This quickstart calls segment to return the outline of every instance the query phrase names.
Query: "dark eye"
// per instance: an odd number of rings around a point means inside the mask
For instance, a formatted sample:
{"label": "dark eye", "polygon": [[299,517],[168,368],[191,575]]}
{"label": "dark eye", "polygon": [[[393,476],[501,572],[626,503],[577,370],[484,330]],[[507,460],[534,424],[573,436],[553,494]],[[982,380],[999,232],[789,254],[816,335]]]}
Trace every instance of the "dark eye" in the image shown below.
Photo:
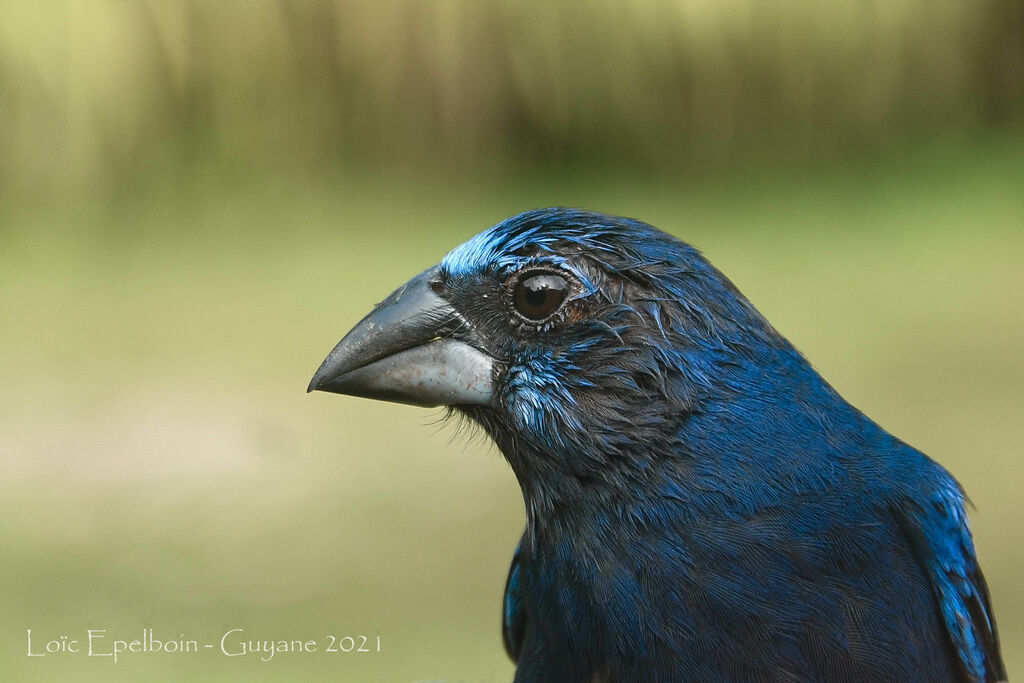
{"label": "dark eye", "polygon": [[564,278],[556,274],[543,272],[526,274],[517,284],[514,291],[513,301],[516,311],[525,318],[534,321],[541,321],[552,315],[563,303],[568,293],[568,283]]}

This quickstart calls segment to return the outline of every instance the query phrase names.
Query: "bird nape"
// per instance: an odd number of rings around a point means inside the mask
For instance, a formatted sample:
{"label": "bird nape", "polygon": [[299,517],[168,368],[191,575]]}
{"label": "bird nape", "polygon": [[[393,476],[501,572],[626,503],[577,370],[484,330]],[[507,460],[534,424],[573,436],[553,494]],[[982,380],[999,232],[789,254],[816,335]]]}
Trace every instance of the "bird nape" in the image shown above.
{"label": "bird nape", "polygon": [[507,577],[502,623],[505,648],[517,664],[515,681],[996,681],[1006,679],[988,590],[976,557],[960,486],[944,468],[879,427],[840,396],[726,278],[693,247],[640,221],[580,210],[556,208],[523,212],[470,239],[389,296],[347,334],[322,364],[308,388],[426,406],[447,405],[478,423],[496,443],[518,478],[526,508],[526,525]]}

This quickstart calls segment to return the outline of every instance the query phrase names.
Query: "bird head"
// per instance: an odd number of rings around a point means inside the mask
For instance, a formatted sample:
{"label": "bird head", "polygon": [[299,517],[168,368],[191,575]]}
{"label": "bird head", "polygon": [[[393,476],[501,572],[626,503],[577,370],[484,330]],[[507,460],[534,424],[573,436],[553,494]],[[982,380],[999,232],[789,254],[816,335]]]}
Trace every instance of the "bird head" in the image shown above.
{"label": "bird head", "polygon": [[537,482],[607,480],[610,472],[640,472],[662,453],[678,451],[678,427],[693,413],[718,409],[733,395],[748,395],[787,344],[740,293],[695,248],[643,222],[581,210],[555,208],[527,212],[503,221],[450,251],[439,264],[418,275],[385,299],[341,340],[316,373],[308,388],[425,406],[447,405],[483,426],[503,451],[524,487]]}

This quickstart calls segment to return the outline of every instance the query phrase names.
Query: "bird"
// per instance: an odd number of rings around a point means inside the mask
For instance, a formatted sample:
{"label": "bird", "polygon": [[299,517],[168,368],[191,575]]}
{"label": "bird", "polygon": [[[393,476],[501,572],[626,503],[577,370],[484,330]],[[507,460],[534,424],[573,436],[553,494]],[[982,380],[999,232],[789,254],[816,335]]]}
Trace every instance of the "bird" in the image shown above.
{"label": "bird", "polygon": [[990,595],[976,555],[961,486],[944,467],[883,429],[840,396],[730,281],[691,245],[642,221],[579,209],[546,208],[515,215],[474,236],[384,299],[337,344],[316,372],[308,389],[423,406],[442,406],[480,427],[498,447],[522,488],[526,522],[507,576],[501,622],[504,647],[516,665],[514,682],[827,681],[998,681],[1006,679]]}

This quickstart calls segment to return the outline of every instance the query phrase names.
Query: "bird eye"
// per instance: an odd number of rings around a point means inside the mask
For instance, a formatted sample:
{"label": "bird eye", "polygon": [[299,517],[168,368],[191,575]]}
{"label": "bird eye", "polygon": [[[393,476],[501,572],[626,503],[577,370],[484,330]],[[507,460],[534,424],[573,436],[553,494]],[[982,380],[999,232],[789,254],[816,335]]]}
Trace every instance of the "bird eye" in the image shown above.
{"label": "bird eye", "polygon": [[568,284],[566,280],[557,274],[543,272],[541,273],[529,273],[521,279],[515,287],[513,299],[514,307],[519,314],[531,321],[540,321],[547,318],[557,311],[568,295]]}

